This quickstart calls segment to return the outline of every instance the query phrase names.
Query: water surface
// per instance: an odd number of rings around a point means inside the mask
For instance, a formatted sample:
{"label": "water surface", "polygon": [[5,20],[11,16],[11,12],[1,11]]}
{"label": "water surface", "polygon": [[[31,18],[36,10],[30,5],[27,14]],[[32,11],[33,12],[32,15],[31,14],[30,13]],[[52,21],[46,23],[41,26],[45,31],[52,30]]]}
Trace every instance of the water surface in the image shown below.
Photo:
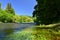
{"label": "water surface", "polygon": [[0,23],[0,40],[4,40],[5,37],[10,34],[15,33],[24,29],[30,27],[32,27],[36,24],[34,23]]}

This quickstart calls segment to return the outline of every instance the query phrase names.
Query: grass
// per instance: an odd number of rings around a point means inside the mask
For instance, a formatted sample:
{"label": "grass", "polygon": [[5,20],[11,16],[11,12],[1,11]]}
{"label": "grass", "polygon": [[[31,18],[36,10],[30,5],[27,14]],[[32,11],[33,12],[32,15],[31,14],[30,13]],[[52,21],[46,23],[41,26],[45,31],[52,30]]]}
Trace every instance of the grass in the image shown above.
{"label": "grass", "polygon": [[54,24],[52,25],[51,23],[51,25],[47,25],[41,26],[43,25],[36,27],[36,26],[32,28],[27,28],[21,31],[16,32],[18,33],[13,33],[9,35],[5,36],[8,37],[4,39],[6,40],[60,40],[60,30],[56,31],[55,29],[44,29],[46,28],[41,29],[41,27],[47,27],[45,26],[50,27],[51,26],[52,27],[56,25]]}

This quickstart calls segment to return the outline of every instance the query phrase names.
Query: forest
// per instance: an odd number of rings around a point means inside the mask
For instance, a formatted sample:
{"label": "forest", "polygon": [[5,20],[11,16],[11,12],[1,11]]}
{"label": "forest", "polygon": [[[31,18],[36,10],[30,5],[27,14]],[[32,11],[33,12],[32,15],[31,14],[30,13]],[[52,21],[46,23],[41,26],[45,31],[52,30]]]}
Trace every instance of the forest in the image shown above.
{"label": "forest", "polygon": [[28,22],[33,22],[33,18],[31,16],[25,15],[20,15],[16,14],[14,8],[13,8],[11,3],[7,3],[6,8],[4,9],[2,9],[2,4],[0,2],[0,23],[15,23]]}

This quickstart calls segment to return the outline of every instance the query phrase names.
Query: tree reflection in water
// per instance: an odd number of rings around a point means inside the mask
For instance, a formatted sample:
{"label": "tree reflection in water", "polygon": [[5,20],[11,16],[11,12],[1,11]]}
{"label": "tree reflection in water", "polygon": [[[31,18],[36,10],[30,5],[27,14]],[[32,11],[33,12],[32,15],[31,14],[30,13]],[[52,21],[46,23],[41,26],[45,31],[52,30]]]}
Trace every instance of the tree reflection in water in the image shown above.
{"label": "tree reflection in water", "polygon": [[5,35],[8,35],[14,32],[14,30],[12,29],[6,29],[5,31],[4,29]]}

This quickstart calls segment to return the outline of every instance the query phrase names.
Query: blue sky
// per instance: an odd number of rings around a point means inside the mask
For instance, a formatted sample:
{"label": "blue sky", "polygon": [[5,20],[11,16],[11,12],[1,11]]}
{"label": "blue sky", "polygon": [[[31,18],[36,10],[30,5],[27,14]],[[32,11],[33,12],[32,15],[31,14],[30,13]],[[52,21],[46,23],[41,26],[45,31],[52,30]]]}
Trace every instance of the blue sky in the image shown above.
{"label": "blue sky", "polygon": [[16,14],[21,15],[27,15],[32,16],[32,13],[34,9],[34,7],[37,3],[36,4],[36,0],[0,0],[1,4],[2,2],[2,7],[3,9],[6,8],[6,4],[9,2],[11,2],[12,5],[16,13]]}

